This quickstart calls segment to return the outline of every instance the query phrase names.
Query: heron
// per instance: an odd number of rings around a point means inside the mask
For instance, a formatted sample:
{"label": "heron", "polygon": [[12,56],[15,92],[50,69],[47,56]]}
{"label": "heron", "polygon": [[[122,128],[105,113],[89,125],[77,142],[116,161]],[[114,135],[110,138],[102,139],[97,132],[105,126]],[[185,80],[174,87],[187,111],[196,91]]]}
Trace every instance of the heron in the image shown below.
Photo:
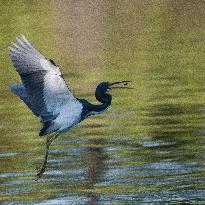
{"label": "heron", "polygon": [[39,117],[43,126],[39,133],[39,136],[47,136],[46,143],[46,150],[43,162],[36,174],[38,180],[46,170],[49,147],[54,139],[64,132],[69,130],[89,116],[99,114],[107,110],[111,104],[112,96],[107,93],[116,88],[130,88],[126,86],[131,82],[127,80],[115,82],[102,82],[98,84],[95,93],[95,97],[100,104],[92,104],[84,99],[77,98],[71,91],[64,79],[59,66],[51,59],[47,58],[28,41],[24,35],[16,38],[16,43],[12,42],[11,46],[9,46],[9,53],[14,67],[21,79],[21,83],[11,84],[11,91],[15,94],[25,103],[35,116]]}

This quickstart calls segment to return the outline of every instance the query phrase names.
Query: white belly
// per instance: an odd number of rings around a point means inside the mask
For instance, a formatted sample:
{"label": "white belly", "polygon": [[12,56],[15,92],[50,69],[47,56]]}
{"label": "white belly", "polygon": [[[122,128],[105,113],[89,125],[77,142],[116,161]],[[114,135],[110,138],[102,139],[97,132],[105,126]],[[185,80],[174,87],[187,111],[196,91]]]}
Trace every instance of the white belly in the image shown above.
{"label": "white belly", "polygon": [[83,108],[81,103],[77,101],[71,101],[73,102],[69,102],[69,104],[66,104],[60,108],[58,117],[54,120],[54,127],[60,131],[67,130],[74,126],[75,125],[80,121],[81,114],[82,112],[82,108]]}

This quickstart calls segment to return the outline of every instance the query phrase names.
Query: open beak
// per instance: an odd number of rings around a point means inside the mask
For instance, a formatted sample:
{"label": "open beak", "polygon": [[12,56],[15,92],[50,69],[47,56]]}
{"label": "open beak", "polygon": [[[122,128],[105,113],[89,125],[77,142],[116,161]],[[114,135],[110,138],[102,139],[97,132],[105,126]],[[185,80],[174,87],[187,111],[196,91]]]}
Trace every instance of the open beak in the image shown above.
{"label": "open beak", "polygon": [[[125,87],[129,84],[127,83],[130,83],[130,81],[121,81],[117,82],[109,83],[108,85],[110,89],[118,89],[116,88],[121,89],[133,89],[129,87]],[[119,86],[114,86],[116,85],[121,85]]]}

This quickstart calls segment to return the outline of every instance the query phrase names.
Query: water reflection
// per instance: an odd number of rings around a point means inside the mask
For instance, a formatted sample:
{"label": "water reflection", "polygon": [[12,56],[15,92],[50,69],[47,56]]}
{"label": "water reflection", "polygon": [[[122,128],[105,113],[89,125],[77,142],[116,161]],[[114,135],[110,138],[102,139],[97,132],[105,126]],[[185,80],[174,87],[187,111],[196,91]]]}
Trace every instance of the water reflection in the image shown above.
{"label": "water reflection", "polygon": [[92,190],[99,181],[103,178],[103,174],[105,170],[106,164],[105,166],[105,161],[107,158],[108,157],[103,150],[103,144],[105,144],[105,143],[104,139],[97,139],[93,140],[89,140],[87,145],[91,147],[86,148],[85,153],[83,153],[83,158],[85,162],[86,172],[85,181],[83,187],[87,190],[85,194],[88,198],[88,200],[87,204],[90,205],[97,205],[98,203],[98,198],[97,194],[92,191]]}

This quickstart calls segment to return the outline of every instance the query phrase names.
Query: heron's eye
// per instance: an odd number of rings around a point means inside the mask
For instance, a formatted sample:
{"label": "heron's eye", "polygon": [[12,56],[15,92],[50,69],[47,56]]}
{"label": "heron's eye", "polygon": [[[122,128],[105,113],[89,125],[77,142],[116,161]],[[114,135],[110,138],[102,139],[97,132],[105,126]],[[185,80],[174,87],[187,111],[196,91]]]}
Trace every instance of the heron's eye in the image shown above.
{"label": "heron's eye", "polygon": [[111,88],[108,88],[107,91],[108,92],[112,90]]}

